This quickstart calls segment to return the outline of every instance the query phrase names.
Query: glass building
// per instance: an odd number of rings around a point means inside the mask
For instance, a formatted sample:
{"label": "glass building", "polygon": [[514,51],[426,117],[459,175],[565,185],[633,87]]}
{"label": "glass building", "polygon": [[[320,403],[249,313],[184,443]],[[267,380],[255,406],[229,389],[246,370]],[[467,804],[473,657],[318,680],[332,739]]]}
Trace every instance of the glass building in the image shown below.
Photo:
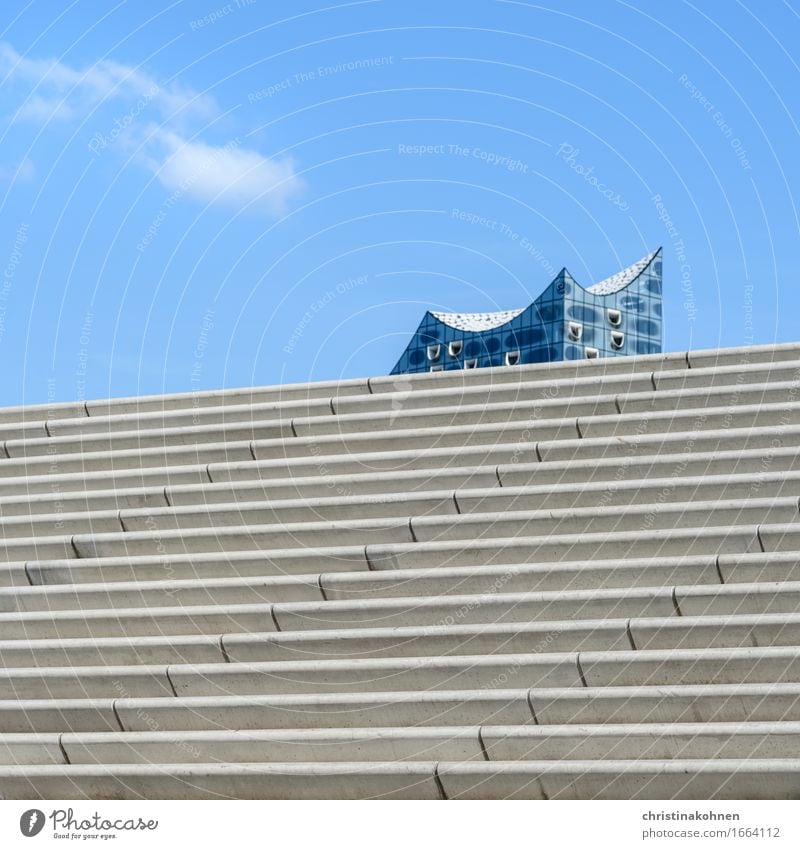
{"label": "glass building", "polygon": [[526,308],[490,313],[457,313],[427,312],[391,374],[403,374],[604,357],[659,353],[662,349],[662,252],[659,248],[627,268],[587,288],[577,283],[565,267],[536,300]]}

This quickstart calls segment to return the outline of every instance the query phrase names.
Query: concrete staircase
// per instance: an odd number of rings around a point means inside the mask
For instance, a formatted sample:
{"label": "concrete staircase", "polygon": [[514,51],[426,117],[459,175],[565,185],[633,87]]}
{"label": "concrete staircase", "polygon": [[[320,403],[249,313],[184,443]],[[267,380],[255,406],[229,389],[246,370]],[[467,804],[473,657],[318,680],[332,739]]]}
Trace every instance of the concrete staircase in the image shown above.
{"label": "concrete staircase", "polygon": [[800,798],[800,345],[795,344],[81,403],[0,410],[0,795],[5,798]]}

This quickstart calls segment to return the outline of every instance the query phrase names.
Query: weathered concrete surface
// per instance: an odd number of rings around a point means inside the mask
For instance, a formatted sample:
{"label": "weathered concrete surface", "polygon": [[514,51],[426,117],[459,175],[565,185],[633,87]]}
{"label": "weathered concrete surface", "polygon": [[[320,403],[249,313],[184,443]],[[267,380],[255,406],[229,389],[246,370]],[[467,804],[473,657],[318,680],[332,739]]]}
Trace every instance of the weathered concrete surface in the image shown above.
{"label": "weathered concrete surface", "polygon": [[518,367],[0,409],[0,794],[7,798],[680,798],[798,798],[800,787],[800,344],[791,344]]}

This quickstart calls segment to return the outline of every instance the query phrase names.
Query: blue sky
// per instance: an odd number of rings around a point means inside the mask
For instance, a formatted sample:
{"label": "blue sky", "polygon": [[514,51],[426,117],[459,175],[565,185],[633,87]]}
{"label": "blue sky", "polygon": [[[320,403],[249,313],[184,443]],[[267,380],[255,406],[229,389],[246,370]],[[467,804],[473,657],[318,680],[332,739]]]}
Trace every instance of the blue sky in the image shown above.
{"label": "blue sky", "polygon": [[666,350],[796,340],[800,298],[796,276],[800,253],[797,199],[800,74],[800,2],[767,2],[581,2],[290,2],[73,2],[4,0],[0,28],[0,264],[0,403],[11,404],[382,374],[390,371],[425,309],[486,311],[526,306],[564,265],[586,286],[664,245]]}

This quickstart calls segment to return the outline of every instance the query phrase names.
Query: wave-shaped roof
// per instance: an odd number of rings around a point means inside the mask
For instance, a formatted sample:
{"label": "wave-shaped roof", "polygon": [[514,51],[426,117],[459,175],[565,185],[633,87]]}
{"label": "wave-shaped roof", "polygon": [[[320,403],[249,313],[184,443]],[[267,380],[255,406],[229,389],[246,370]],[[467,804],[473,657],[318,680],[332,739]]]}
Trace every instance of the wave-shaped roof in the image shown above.
{"label": "wave-shaped roof", "polygon": [[525,308],[511,310],[485,313],[453,313],[431,312],[433,316],[443,323],[453,328],[466,331],[479,331],[492,329],[507,323],[521,314]]}
{"label": "wave-shaped roof", "polygon": [[[526,308],[512,310],[477,313],[455,313],[435,312],[431,313],[434,317],[446,325],[458,330],[475,332],[493,329],[509,322],[521,314]],[[658,254],[660,248],[653,251],[635,263],[603,280],[585,289],[589,293],[597,295],[606,295],[615,293],[625,288],[641,274]]]}
{"label": "wave-shaped roof", "polygon": [[619,272],[587,288],[586,291],[598,295],[605,295],[617,292],[629,285],[650,263],[657,254],[659,249],[657,249],[633,264]]}

